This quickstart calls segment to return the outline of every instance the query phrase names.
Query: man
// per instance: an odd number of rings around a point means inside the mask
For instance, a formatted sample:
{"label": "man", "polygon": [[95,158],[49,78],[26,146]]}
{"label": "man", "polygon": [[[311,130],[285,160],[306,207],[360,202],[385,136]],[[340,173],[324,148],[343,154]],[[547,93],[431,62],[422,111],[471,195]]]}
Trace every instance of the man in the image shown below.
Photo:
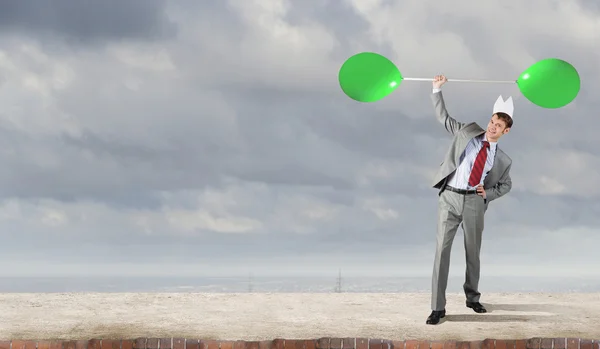
{"label": "man", "polygon": [[512,186],[510,171],[512,161],[497,145],[500,138],[509,132],[512,126],[513,106],[511,97],[505,102],[500,95],[494,106],[493,114],[485,130],[475,123],[462,123],[451,117],[446,109],[441,88],[447,81],[446,76],[438,75],[433,80],[433,92],[431,96],[437,119],[453,137],[451,145],[434,179],[433,187],[439,189],[437,242],[432,281],[432,312],[425,323],[436,324],[445,316],[446,292],[452,243],[458,228],[461,224],[464,234],[464,241],[466,256],[466,273],[463,287],[466,297],[466,306],[478,313],[486,313],[485,307],[479,303],[480,295],[478,288],[480,273],[480,253],[485,213],[490,202],[508,193]]}

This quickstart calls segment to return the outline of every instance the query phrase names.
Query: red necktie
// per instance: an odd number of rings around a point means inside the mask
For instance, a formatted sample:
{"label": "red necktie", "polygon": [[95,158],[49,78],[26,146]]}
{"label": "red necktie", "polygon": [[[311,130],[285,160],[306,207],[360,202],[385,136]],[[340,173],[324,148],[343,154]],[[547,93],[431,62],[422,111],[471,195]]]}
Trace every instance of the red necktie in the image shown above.
{"label": "red necktie", "polygon": [[477,186],[480,182],[485,164],[487,159],[487,148],[490,146],[488,141],[483,141],[483,145],[477,156],[475,160],[469,180],[469,185],[473,187]]}

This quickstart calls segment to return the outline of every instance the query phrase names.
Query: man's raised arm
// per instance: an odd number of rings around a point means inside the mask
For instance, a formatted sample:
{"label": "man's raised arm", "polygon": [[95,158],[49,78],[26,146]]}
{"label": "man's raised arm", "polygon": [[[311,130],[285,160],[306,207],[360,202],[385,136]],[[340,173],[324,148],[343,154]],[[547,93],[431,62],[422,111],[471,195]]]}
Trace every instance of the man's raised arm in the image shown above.
{"label": "man's raised arm", "polygon": [[442,85],[447,82],[447,78],[443,75],[439,75],[434,77],[433,84],[433,89],[431,97],[436,115],[439,122],[444,125],[446,130],[453,135],[463,127],[465,126],[465,123],[461,123],[450,116],[446,108],[441,90]]}

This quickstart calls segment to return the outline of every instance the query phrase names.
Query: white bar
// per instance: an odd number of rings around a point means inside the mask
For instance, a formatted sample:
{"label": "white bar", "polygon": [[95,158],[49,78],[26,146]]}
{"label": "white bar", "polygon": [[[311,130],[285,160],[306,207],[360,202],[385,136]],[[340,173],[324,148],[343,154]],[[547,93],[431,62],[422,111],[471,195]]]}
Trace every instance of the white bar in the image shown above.
{"label": "white bar", "polygon": [[[449,79],[446,81],[451,82],[466,82],[487,83],[516,83],[516,81],[494,80],[483,80],[461,79]],[[409,78],[405,77],[401,80],[414,81],[426,81],[431,82],[434,80],[431,78]]]}

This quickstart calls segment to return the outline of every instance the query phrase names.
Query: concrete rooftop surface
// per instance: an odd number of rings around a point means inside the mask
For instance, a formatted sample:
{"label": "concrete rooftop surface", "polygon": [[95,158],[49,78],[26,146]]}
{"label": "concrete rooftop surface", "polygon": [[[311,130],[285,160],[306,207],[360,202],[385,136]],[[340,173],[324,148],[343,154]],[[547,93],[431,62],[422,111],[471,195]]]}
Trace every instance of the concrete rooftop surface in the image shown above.
{"label": "concrete rooftop surface", "polygon": [[144,337],[172,337],[227,340],[315,339],[322,337],[358,337],[394,340],[422,339],[431,340],[451,340],[514,339],[538,337],[571,337],[595,339],[600,338],[600,293],[587,294],[577,293],[556,294],[536,293],[483,294],[480,301],[489,309],[487,314],[477,314],[465,307],[465,299],[463,294],[448,294],[447,317],[438,326],[426,325],[425,321],[430,312],[430,296],[426,293],[395,293],[391,294],[371,293],[270,293],[221,294],[194,293],[94,293],[22,294],[0,294],[0,340],[29,339],[61,339],[70,340],[96,338],[116,339]]}

